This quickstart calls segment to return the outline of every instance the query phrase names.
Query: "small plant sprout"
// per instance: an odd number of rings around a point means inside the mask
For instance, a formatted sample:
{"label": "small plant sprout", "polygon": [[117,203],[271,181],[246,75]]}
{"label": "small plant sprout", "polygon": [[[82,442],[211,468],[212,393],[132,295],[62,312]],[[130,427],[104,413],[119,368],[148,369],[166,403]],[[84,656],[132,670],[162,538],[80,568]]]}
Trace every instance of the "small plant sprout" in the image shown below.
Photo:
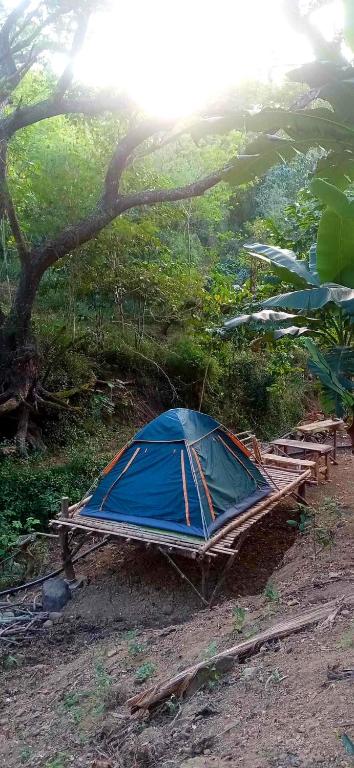
{"label": "small plant sprout", "polygon": [[207,647],[203,653],[203,658],[206,660],[211,659],[217,652],[217,645],[216,641],[212,641]]}
{"label": "small plant sprout", "polygon": [[24,764],[28,762],[33,755],[33,751],[32,747],[28,746],[26,746],[21,749],[20,754],[20,760],[21,764]]}
{"label": "small plant sprout", "polygon": [[95,674],[96,682],[96,688],[98,692],[104,692],[108,690],[112,685],[112,681],[111,677],[108,673],[103,664],[102,659],[97,659],[94,665]]}
{"label": "small plant sprout", "polygon": [[233,628],[234,632],[241,633],[244,626],[245,621],[246,617],[246,611],[243,607],[236,605],[232,611],[233,623]]}
{"label": "small plant sprout", "polygon": [[264,595],[268,601],[275,603],[279,602],[280,598],[279,592],[277,588],[272,582],[268,582],[266,586],[264,591]]}
{"label": "small plant sprout", "polygon": [[45,764],[45,768],[66,768],[66,767],[68,763],[68,755],[62,752]]}
{"label": "small plant sprout", "polygon": [[348,630],[343,634],[341,638],[339,643],[341,648],[344,649],[354,648],[354,623],[352,623]]}
{"label": "small plant sprout", "polygon": [[155,665],[151,662],[147,661],[136,669],[135,677],[136,681],[142,683],[148,680],[154,675],[156,670]]}
{"label": "small plant sprout", "polygon": [[314,557],[316,560],[318,553],[318,544],[321,550],[334,544],[334,526],[340,515],[341,511],[336,501],[330,498],[326,498],[317,510],[311,507],[304,507],[299,504],[300,513],[299,520],[291,519],[287,521],[288,525],[297,528],[300,533],[304,535],[311,535],[313,546]]}
{"label": "small plant sprout", "polygon": [[179,705],[178,700],[175,694],[172,694],[170,698],[167,700],[166,705],[168,711],[171,715],[175,715],[179,709]]}
{"label": "small plant sprout", "polygon": [[145,643],[140,642],[137,638],[137,631],[133,630],[127,633],[128,647],[128,652],[130,656],[135,657],[143,653],[146,649]]}
{"label": "small plant sprout", "polygon": [[287,676],[282,675],[282,673],[277,668],[271,671],[271,673],[267,679],[265,685],[265,689],[267,689],[270,684],[277,685],[278,685],[285,680]]}

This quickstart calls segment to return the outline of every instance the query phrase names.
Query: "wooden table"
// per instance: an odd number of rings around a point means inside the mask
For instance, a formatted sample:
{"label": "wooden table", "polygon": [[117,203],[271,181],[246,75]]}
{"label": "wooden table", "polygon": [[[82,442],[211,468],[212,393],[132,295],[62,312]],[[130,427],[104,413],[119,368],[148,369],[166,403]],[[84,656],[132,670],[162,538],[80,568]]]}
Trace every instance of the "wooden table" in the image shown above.
{"label": "wooden table", "polygon": [[297,430],[303,433],[305,437],[309,435],[314,435],[323,432],[329,432],[333,434],[333,462],[336,463],[337,435],[337,430],[345,425],[342,419],[326,419],[297,426]]}
{"label": "wooden table", "polygon": [[298,449],[304,452],[305,456],[309,453],[315,462],[315,473],[316,481],[319,482],[320,476],[320,461],[323,455],[325,462],[325,479],[329,481],[330,477],[329,458],[332,451],[332,446],[327,444],[319,443],[314,443],[304,440],[296,440],[281,438],[271,442],[272,446],[283,451],[287,455],[290,448]]}

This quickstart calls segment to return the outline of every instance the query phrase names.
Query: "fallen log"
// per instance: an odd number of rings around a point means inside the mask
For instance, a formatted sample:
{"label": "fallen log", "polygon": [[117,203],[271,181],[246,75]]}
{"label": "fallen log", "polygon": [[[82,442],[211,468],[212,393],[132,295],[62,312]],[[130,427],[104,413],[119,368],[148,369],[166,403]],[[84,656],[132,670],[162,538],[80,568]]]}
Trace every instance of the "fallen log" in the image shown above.
{"label": "fallen log", "polygon": [[172,696],[183,697],[193,682],[195,688],[197,676],[204,673],[205,680],[205,670],[217,670],[229,659],[235,660],[239,657],[256,653],[263,644],[269,641],[283,638],[306,627],[326,619],[346,607],[354,605],[354,594],[312,608],[291,619],[281,622],[249,639],[219,653],[208,659],[186,669],[174,676],[128,699],[127,703],[133,713],[140,709],[149,710]]}

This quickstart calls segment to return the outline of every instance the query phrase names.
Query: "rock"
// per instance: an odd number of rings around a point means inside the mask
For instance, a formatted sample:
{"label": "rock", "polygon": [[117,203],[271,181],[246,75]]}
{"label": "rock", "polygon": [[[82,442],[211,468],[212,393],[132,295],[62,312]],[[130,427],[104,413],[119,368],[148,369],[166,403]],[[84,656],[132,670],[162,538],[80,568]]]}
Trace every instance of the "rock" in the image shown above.
{"label": "rock", "polygon": [[247,666],[249,667],[244,667],[242,671],[242,676],[243,680],[247,681],[253,679],[256,675],[258,671],[258,668],[253,666]]}
{"label": "rock", "polygon": [[54,623],[58,623],[58,622],[62,621],[63,617],[61,612],[58,612],[54,611],[49,613],[48,619]]}
{"label": "rock", "polygon": [[71,593],[68,585],[64,580],[59,577],[50,579],[44,582],[42,589],[42,601],[43,611],[51,613],[52,612],[59,612],[66,604],[71,597]]}
{"label": "rock", "polygon": [[54,623],[49,619],[45,621],[42,626],[45,629],[49,629],[53,627]]}

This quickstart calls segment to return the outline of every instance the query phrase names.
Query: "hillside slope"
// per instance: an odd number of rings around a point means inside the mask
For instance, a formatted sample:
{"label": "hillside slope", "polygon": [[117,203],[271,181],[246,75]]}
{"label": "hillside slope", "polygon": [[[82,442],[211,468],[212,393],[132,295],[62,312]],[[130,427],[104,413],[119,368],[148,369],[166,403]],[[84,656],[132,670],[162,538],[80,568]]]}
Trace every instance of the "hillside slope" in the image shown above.
{"label": "hillside slope", "polygon": [[85,562],[80,569],[90,580],[66,608],[63,619],[30,646],[16,649],[3,669],[0,699],[0,763],[8,768],[24,765],[34,768],[183,768],[225,768],[231,764],[248,768],[351,768],[354,758],[346,750],[354,739],[353,677],[339,680],[336,669],[354,669],[354,614],[345,608],[331,624],[319,625],[263,647],[259,653],[219,675],[211,671],[204,687],[182,703],[172,699],[150,715],[131,715],[125,701],[141,687],[164,678],[285,618],[299,614],[306,608],[354,593],[354,456],[342,454],[331,484],[310,490],[311,504],[317,508],[316,529],[303,536],[286,522],[297,513],[284,506],[256,528],[248,540],[218,602],[212,610],[204,610],[158,555],[131,548],[113,546]]}

